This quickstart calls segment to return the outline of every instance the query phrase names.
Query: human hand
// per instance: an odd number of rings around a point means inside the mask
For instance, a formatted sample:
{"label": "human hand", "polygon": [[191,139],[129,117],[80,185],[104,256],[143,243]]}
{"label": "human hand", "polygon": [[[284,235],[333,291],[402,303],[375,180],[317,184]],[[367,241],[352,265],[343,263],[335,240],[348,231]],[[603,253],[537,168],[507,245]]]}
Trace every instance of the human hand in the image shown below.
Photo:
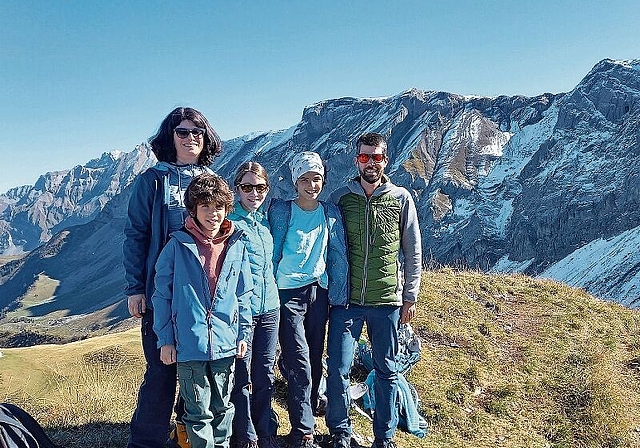
{"label": "human hand", "polygon": [[408,302],[404,301],[401,310],[401,318],[400,322],[403,324],[408,323],[414,318],[416,311],[416,304],[412,302]]}
{"label": "human hand", "polygon": [[146,298],[144,294],[136,294],[134,295],[128,296],[128,310],[131,316],[138,318],[141,318],[146,311]]}
{"label": "human hand", "polygon": [[169,365],[175,363],[177,359],[177,353],[174,345],[165,345],[160,348],[160,359],[165,365]]}
{"label": "human hand", "polygon": [[238,343],[236,358],[242,358],[246,355],[248,346],[247,347],[247,342],[243,340]]}

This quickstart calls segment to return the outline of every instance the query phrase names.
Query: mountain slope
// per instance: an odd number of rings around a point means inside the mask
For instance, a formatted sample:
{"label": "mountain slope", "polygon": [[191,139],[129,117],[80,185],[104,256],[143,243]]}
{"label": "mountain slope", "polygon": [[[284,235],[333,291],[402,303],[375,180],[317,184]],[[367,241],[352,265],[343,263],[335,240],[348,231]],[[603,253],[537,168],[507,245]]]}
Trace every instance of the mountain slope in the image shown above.
{"label": "mountain slope", "polygon": [[47,241],[56,233],[70,226],[85,223],[97,216],[100,211],[110,199],[117,195],[142,171],[153,164],[150,149],[145,143],[128,153],[114,151],[103,154],[101,158],[92,160],[83,166],[79,165],[69,170],[47,173],[39,177],[34,186],[17,187],[0,196],[0,252],[6,255],[30,251]]}
{"label": "mountain slope", "polygon": [[[640,61],[602,60],[567,94],[543,94],[532,98],[520,96],[487,98],[467,97],[449,93],[411,89],[394,96],[382,98],[344,98],[323,101],[305,108],[300,123],[286,130],[252,134],[224,142],[223,152],[212,167],[228,180],[241,162],[254,159],[266,167],[271,177],[271,194],[276,197],[290,197],[293,191],[288,164],[294,153],[305,149],[319,152],[329,167],[323,199],[357,172],[353,162],[355,140],[366,130],[383,133],[389,140],[388,172],[393,182],[407,187],[415,196],[422,232],[425,264],[472,267],[495,272],[519,272],[564,280],[606,298],[633,306],[640,305],[637,281],[640,266],[632,255],[639,250],[640,196]],[[116,320],[124,317],[122,306],[113,310],[122,299],[123,276],[119,255],[128,193],[124,185],[153,160],[148,150],[139,149],[114,162],[125,175],[110,178],[123,190],[94,222],[71,227],[22,259],[0,267],[0,307],[17,308],[0,322],[19,324],[31,312],[44,321],[53,310],[87,322],[88,329],[96,320],[89,315],[99,309]],[[611,247],[605,251],[599,241],[606,241]],[[623,246],[628,256],[617,256]]]}
{"label": "mountain slope", "polygon": [[[518,448],[569,447],[640,447],[640,344],[640,312],[593,298],[585,293],[554,282],[538,280],[519,275],[503,276],[445,269],[424,274],[415,318],[412,324],[422,343],[422,357],[407,376],[421,397],[421,411],[428,421],[430,432],[423,440],[398,431],[396,438],[399,448],[465,447],[484,448],[497,446]],[[135,405],[137,389],[144,367],[138,329],[63,345],[52,345],[2,350],[0,384],[6,399],[22,405],[41,421],[62,445],[69,448],[90,446],[94,448],[126,446],[129,419]],[[277,376],[274,406],[280,417],[280,437],[289,431],[284,400],[287,385]],[[352,411],[356,434],[372,437],[371,423]],[[354,368],[353,381],[363,380],[364,373]],[[321,418],[317,430],[322,434],[328,433]]]}

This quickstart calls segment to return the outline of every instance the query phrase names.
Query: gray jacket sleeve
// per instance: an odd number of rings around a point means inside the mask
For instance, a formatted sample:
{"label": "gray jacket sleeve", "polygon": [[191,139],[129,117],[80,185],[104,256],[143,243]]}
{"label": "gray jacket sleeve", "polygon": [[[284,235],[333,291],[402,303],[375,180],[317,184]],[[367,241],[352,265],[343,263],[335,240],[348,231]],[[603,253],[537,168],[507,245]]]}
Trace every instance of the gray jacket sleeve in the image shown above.
{"label": "gray jacket sleeve", "polygon": [[404,191],[400,226],[401,232],[401,248],[403,256],[403,266],[404,282],[402,295],[403,301],[412,303],[417,301],[420,285],[422,260],[421,236],[416,208],[412,196],[407,190],[403,189]]}

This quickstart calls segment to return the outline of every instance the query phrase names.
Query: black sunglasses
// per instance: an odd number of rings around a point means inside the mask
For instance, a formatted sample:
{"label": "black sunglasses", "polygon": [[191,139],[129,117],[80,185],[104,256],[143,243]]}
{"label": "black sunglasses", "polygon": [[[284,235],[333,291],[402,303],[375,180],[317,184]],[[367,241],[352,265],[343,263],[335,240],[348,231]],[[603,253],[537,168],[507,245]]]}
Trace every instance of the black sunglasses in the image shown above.
{"label": "black sunglasses", "polygon": [[175,132],[178,137],[182,139],[186,138],[191,134],[192,134],[194,138],[200,138],[204,135],[205,131],[205,129],[199,128],[198,127],[191,129],[183,128],[179,128],[179,127],[174,129]]}
{"label": "black sunglasses", "polygon": [[266,184],[261,184],[255,185],[246,183],[244,184],[239,184],[238,186],[242,192],[246,193],[250,193],[253,189],[259,194],[263,193],[268,190],[268,185]]}
{"label": "black sunglasses", "polygon": [[386,156],[384,154],[376,153],[372,154],[368,154],[360,153],[361,154],[357,154],[356,159],[357,157],[358,162],[364,164],[369,162],[369,160],[373,160],[375,163],[379,163],[383,161],[384,160]]}

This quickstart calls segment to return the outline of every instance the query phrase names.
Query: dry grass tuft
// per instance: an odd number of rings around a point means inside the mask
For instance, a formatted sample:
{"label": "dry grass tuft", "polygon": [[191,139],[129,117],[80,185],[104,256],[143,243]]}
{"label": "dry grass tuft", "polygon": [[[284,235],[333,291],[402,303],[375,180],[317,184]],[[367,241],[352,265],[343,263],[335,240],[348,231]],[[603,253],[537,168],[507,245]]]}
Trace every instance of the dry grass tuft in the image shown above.
{"label": "dry grass tuft", "polygon": [[[399,432],[396,439],[400,448],[461,447],[640,447],[640,313],[614,304],[600,301],[583,292],[554,282],[537,280],[522,276],[499,276],[447,269],[424,273],[418,313],[413,325],[423,342],[423,355],[408,377],[422,398],[421,411],[430,424],[430,434],[423,440]],[[46,345],[21,349],[5,349],[0,360],[0,386],[5,399],[23,407],[40,421],[60,444],[67,447],[124,447],[144,363],[140,350],[139,331],[131,330],[123,333],[95,338],[60,346]],[[280,419],[280,435],[288,431],[284,397],[286,386],[279,378],[275,406]],[[371,423],[356,414],[352,414],[357,432],[366,438],[372,436]],[[324,422],[318,419],[320,433],[327,431]]]}

